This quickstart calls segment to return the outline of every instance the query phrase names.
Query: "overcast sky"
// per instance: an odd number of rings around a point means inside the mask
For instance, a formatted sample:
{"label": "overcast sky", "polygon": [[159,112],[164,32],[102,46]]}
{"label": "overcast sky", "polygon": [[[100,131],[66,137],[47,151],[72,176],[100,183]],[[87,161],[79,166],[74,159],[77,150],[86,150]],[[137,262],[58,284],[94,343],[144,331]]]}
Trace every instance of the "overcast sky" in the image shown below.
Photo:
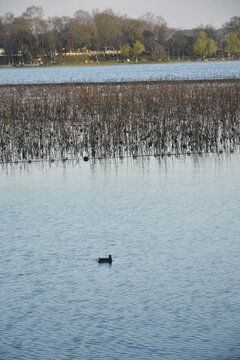
{"label": "overcast sky", "polygon": [[4,15],[8,11],[12,12],[15,16],[19,16],[28,7],[33,5],[43,7],[45,18],[52,16],[72,16],[76,11],[81,9],[90,11],[97,8],[101,11],[107,8],[111,8],[114,12],[131,17],[137,18],[143,15],[147,12],[151,12],[158,16],[162,16],[169,26],[188,29],[195,27],[201,24],[206,25],[212,25],[215,27],[219,27],[233,16],[240,16],[240,0],[122,0],[118,1],[110,0],[48,0],[0,0],[0,15]]}

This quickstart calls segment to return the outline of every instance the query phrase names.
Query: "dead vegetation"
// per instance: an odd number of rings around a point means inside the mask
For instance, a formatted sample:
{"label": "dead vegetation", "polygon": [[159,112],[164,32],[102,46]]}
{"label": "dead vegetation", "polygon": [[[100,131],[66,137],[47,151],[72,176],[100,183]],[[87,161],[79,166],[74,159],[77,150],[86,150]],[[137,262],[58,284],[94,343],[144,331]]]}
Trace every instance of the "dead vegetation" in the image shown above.
{"label": "dead vegetation", "polygon": [[6,85],[0,87],[0,162],[29,161],[42,159],[51,161],[55,160],[85,157],[96,158],[155,155],[162,156],[174,154],[233,151],[240,142],[240,80],[230,80],[228,81],[173,81],[153,82],[88,84]]}

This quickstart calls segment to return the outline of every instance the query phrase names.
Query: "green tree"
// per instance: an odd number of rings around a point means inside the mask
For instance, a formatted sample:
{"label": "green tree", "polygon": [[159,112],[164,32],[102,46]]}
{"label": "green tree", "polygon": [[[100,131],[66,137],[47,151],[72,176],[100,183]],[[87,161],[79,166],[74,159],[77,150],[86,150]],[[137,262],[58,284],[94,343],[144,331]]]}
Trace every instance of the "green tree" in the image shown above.
{"label": "green tree", "polygon": [[235,54],[239,52],[240,50],[240,40],[239,40],[237,35],[233,32],[230,32],[230,33],[227,38],[226,41],[225,47],[225,51],[230,52],[233,54]]}
{"label": "green tree", "polygon": [[208,41],[206,33],[202,31],[200,31],[198,35],[198,37],[195,43],[194,44],[194,53],[203,57],[204,59],[205,53],[207,46]]}
{"label": "green tree", "polygon": [[208,39],[207,42],[206,50],[206,54],[211,58],[212,56],[216,54],[218,48],[216,42],[212,39]]}
{"label": "green tree", "polygon": [[138,61],[138,57],[141,53],[145,51],[145,47],[144,46],[141,42],[137,40],[134,45],[133,48],[133,57],[134,55],[136,59],[136,63]]}
{"label": "green tree", "polygon": [[131,48],[129,44],[126,43],[120,46],[121,55],[125,58],[126,61],[128,57],[129,58],[130,58],[131,52]]}

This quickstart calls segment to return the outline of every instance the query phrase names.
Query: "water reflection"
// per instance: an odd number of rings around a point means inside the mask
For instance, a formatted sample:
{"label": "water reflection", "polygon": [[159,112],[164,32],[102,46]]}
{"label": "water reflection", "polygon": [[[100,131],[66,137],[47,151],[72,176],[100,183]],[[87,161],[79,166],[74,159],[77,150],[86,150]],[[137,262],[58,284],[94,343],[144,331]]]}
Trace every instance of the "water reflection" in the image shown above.
{"label": "water reflection", "polygon": [[[30,163],[5,165],[0,172],[0,259],[1,301],[0,328],[1,338],[0,357],[4,359],[92,359],[96,357],[103,359],[236,359],[239,355],[239,340],[238,336],[240,296],[239,267],[240,246],[239,241],[239,195],[239,154],[221,155],[209,154],[201,157],[131,158],[91,162],[75,161]],[[112,254],[114,261],[112,266],[99,266],[95,258]]]}
{"label": "water reflection", "polygon": [[[134,158],[130,156],[110,158],[98,159],[93,158],[89,160],[89,167],[93,175],[100,168],[106,171],[115,169],[116,173],[123,166],[126,168],[131,170],[137,167],[145,170],[149,168],[150,164],[154,163],[159,165],[165,171],[179,160],[184,163],[189,162],[195,167],[204,166],[204,163],[208,160],[214,160],[214,162],[220,166],[225,162],[236,156],[240,156],[238,148],[234,156],[231,152],[225,152],[220,154],[216,153],[199,153],[189,155],[187,154],[179,154],[168,156],[139,156]],[[42,172],[48,172],[52,169],[59,168],[60,166],[64,174],[70,168],[80,168],[85,165],[82,158],[70,158],[64,161],[60,160],[51,161],[45,160],[38,160],[29,162],[27,161],[12,162],[6,163],[0,163],[2,171],[12,175],[16,172],[20,173],[25,172],[30,173],[32,168],[35,170],[37,169]]]}

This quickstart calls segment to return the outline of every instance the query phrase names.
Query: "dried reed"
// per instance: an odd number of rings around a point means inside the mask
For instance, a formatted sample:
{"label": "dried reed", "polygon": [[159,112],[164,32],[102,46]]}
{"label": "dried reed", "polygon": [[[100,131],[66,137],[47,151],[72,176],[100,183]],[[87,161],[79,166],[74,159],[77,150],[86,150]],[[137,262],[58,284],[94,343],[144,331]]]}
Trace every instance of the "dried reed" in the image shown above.
{"label": "dried reed", "polygon": [[233,151],[240,141],[240,80],[227,81],[175,81],[126,83],[80,84],[63,84],[0,86],[0,162],[29,161],[40,159],[50,160],[85,157],[93,158],[156,155],[171,155],[171,154]]}

